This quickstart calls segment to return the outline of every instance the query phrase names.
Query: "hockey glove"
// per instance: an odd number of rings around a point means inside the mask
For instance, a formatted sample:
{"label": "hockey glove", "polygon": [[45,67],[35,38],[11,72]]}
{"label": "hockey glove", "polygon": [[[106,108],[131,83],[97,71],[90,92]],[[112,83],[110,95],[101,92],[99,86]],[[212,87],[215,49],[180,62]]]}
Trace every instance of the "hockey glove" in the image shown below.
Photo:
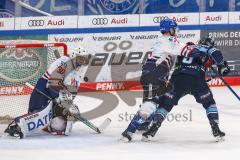
{"label": "hockey glove", "polygon": [[227,61],[223,61],[225,62],[221,65],[218,65],[218,71],[219,75],[224,76],[225,76],[230,72],[230,68],[227,63]]}
{"label": "hockey glove", "polygon": [[56,102],[59,103],[60,103],[64,101],[72,101],[73,99],[73,98],[72,94],[69,94],[65,92],[67,91],[61,90],[60,89],[59,96],[60,97],[56,98]]}

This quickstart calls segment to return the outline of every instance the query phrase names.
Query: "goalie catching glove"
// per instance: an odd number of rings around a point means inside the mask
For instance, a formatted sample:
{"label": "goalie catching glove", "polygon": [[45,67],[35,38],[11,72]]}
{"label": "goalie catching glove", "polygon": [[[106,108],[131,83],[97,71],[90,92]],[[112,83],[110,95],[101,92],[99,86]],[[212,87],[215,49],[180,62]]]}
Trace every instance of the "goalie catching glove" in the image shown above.
{"label": "goalie catching glove", "polygon": [[78,120],[74,116],[80,114],[80,112],[77,106],[73,102],[73,98],[71,94],[68,94],[63,90],[59,92],[59,96],[55,101],[54,111],[55,117],[52,119],[48,128],[48,131],[52,133],[50,134],[63,135],[70,135],[71,133],[73,123]]}
{"label": "goalie catching glove", "polygon": [[55,115],[56,115],[50,122],[49,127],[48,125],[48,130],[51,134],[58,135],[70,135],[71,133],[72,128],[73,124],[78,120],[73,116],[75,115],[80,114],[80,112],[77,106],[74,104],[73,103],[69,105],[69,103],[64,103],[67,101],[63,101],[60,105],[58,104],[55,108]]}

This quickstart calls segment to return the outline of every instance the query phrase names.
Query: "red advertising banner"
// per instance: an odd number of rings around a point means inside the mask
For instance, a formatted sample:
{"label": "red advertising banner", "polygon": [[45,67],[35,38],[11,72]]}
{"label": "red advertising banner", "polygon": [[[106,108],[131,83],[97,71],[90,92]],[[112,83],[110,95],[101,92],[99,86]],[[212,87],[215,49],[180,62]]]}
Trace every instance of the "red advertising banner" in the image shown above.
{"label": "red advertising banner", "polygon": [[[82,83],[79,88],[78,92],[88,92],[105,91],[115,91],[134,90],[143,90],[139,81],[116,81],[114,82],[105,82],[87,83]],[[240,77],[224,77],[224,78],[230,86],[239,86],[240,84]],[[208,82],[209,86],[213,87],[220,86],[224,86],[224,84],[219,78],[215,78]]]}

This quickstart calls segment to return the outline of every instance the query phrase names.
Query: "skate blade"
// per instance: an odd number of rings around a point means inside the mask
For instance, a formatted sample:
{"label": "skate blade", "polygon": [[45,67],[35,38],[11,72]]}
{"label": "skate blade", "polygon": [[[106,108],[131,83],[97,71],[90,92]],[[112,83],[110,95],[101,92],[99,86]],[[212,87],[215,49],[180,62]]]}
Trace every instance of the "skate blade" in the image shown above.
{"label": "skate blade", "polygon": [[127,138],[122,136],[122,137],[118,139],[119,142],[128,143],[132,142]]}
{"label": "skate blade", "polygon": [[142,136],[141,141],[144,142],[150,142],[151,141],[151,137],[148,137]]}
{"label": "skate blade", "polygon": [[216,141],[217,142],[221,142],[225,141],[225,138],[223,137],[218,136],[214,138],[216,138],[215,142]]}
{"label": "skate blade", "polygon": [[11,136],[7,133],[4,133],[0,135],[0,138],[3,139],[21,139],[20,136]]}

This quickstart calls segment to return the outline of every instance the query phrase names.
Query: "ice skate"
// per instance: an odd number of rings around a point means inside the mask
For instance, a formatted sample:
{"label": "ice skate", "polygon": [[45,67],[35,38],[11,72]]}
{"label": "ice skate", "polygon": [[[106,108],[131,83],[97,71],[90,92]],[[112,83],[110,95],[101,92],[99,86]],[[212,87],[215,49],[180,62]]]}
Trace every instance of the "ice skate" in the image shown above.
{"label": "ice skate", "polygon": [[210,123],[212,129],[212,133],[214,137],[215,137],[217,142],[226,140],[224,139],[225,135],[225,133],[221,131],[217,122],[213,121],[211,122]]}
{"label": "ice skate", "polygon": [[24,134],[22,133],[20,128],[17,124],[11,123],[5,130],[4,132],[6,136],[10,136],[16,138],[22,139],[24,136]]}
{"label": "ice skate", "polygon": [[142,134],[142,141],[150,141],[150,138],[155,136],[156,132],[157,134],[158,129],[161,125],[162,124],[154,123],[153,123],[151,127],[149,128],[151,129],[149,129],[145,132]]}
{"label": "ice skate", "polygon": [[120,139],[120,141],[125,142],[129,142],[133,139],[132,138],[133,133],[129,132],[126,130],[121,134],[122,136]]}

